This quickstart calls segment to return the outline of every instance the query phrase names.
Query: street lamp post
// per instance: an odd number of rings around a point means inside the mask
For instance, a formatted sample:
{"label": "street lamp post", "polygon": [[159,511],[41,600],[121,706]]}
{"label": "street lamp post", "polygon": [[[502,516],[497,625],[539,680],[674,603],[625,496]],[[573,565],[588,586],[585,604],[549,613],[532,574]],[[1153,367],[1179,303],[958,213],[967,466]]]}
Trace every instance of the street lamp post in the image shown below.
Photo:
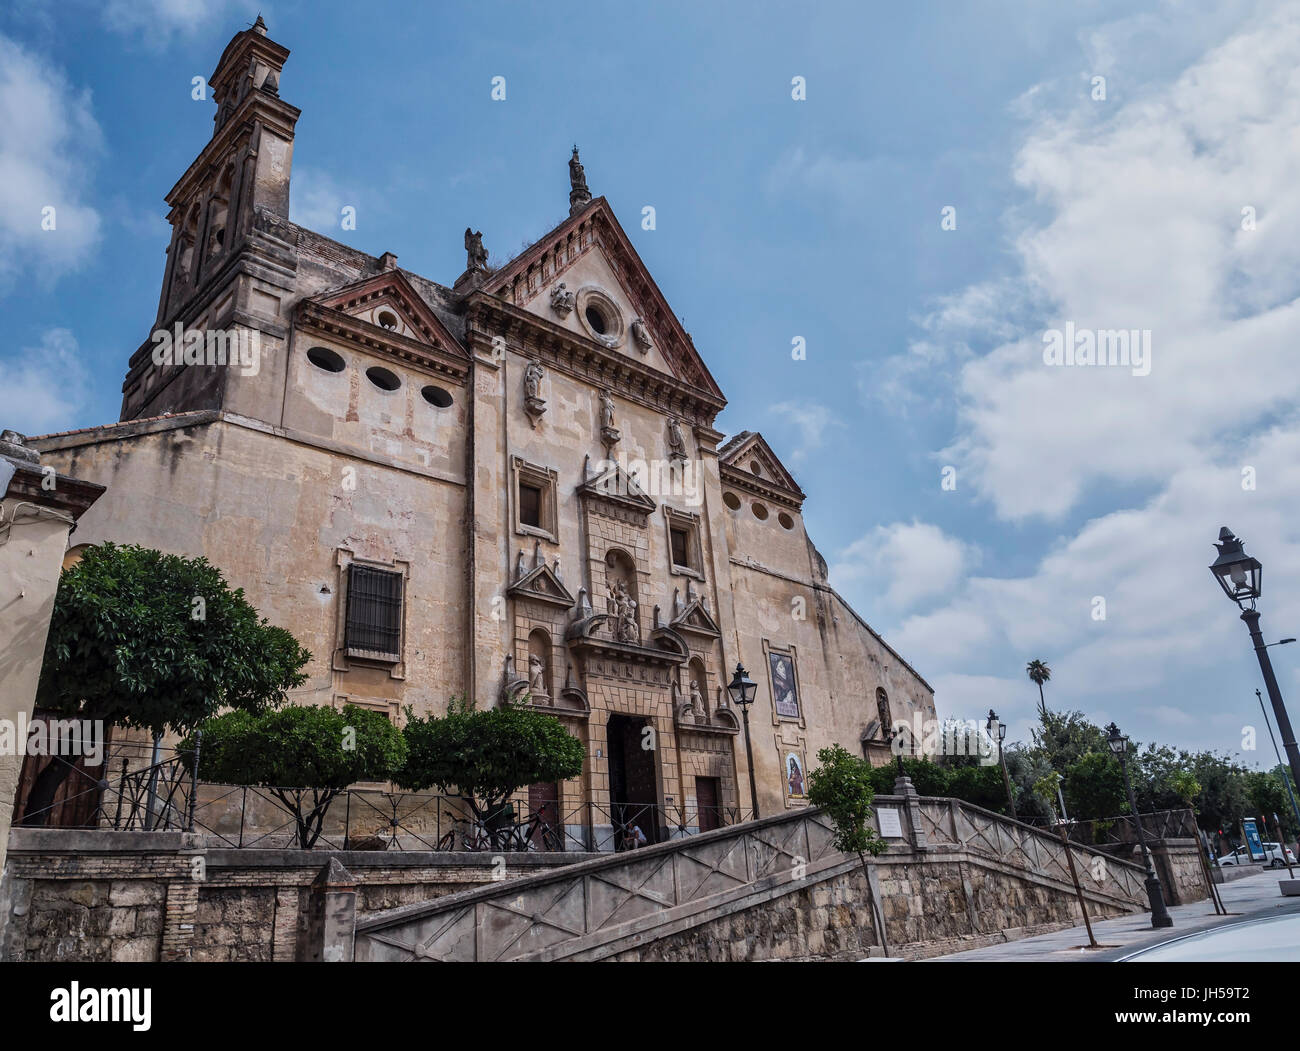
{"label": "street lamp post", "polygon": [[738,662],[733,677],[728,688],[735,704],[741,708],[743,720],[751,796],[751,803],[754,819],[758,819],[759,815],[753,755],[749,724],[748,709],[755,699],[756,685],[748,676],[742,664]]}
{"label": "street lamp post", "polygon": [[1219,555],[1209,568],[1227,596],[1242,609],[1241,618],[1247,625],[1274,712],[1274,716],[1286,751],[1293,781],[1300,783],[1300,753],[1286,708],[1278,686],[1259,624],[1260,616],[1254,606],[1261,593],[1262,565],[1258,560],[1246,555],[1242,542],[1226,527],[1222,527],[1216,545]]}
{"label": "street lamp post", "polygon": [[1120,762],[1131,811],[1134,817],[1138,839],[1146,868],[1145,883],[1151,908],[1153,929],[1172,927],[1173,923],[1164,901],[1160,881],[1155,872],[1127,767],[1127,740],[1113,721],[1107,728],[1108,734],[1107,740],[1109,747]]}
{"label": "street lamp post", "polygon": [[1012,820],[1018,820],[1010,780],[1005,760],[1003,744],[1007,731],[1006,725],[1002,724],[994,710],[990,708],[986,725],[986,729],[991,736],[996,725],[999,759]]}
{"label": "street lamp post", "polygon": [[[1281,756],[1269,721],[1260,690],[1256,688],[1255,693],[1261,706],[1261,710],[1279,766],[1282,764]],[[1286,787],[1293,812],[1297,820],[1297,826],[1300,827],[1300,810],[1292,786],[1291,777],[1285,777]],[[1275,645],[1296,641],[1293,639],[1285,639]]]}

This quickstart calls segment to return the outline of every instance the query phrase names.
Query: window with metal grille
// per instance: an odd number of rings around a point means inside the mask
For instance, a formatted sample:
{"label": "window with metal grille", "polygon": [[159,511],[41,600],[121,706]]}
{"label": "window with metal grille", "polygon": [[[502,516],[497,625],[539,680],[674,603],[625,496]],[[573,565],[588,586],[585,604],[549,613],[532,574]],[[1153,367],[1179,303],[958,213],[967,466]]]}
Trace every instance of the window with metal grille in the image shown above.
{"label": "window with metal grille", "polygon": [[403,575],[399,572],[355,564],[349,565],[345,645],[347,651],[360,651],[399,659],[401,626]]}

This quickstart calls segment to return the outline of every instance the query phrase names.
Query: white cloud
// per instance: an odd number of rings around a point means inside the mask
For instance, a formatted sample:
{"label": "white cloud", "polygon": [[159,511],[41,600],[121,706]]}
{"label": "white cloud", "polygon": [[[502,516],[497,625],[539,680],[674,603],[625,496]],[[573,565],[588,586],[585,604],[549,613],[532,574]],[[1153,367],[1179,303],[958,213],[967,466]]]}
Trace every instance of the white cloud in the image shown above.
{"label": "white cloud", "polygon": [[16,356],[0,360],[0,429],[14,429],[26,435],[31,435],[66,429],[87,401],[89,386],[86,372],[80,361],[77,342],[72,333],[65,328],[53,328],[44,333],[39,346],[23,348]]}
{"label": "white cloud", "polygon": [[57,67],[0,34],[0,161],[0,285],[7,287],[20,275],[32,274],[47,282],[84,264],[100,240],[101,217],[87,201],[89,168],[102,149],[102,133],[94,118],[89,91],[75,91]]}
{"label": "white cloud", "polygon": [[[1300,371],[1292,367],[1300,288],[1300,242],[1291,234],[1300,222],[1300,201],[1292,191],[1300,172],[1300,79],[1293,74],[1293,56],[1300,47],[1300,14],[1292,8],[1249,22],[1246,29],[1200,59],[1173,82],[1097,117],[1096,107],[1041,118],[1016,158],[1015,177],[1051,214],[1047,222],[1024,229],[1013,242],[1028,285],[1051,307],[990,353],[966,362],[957,381],[960,430],[944,456],[966,468],[963,474],[1004,518],[1060,517],[1097,486],[1109,483],[1157,487],[1219,440],[1294,402],[1300,393]],[[1043,365],[1043,331],[1063,328],[1067,321],[1082,329],[1150,329],[1153,365],[1147,377],[1119,368],[1054,368]],[[926,341],[960,337],[967,323],[936,316],[926,328]],[[1002,295],[1007,316],[1023,306],[1022,291]],[[1244,207],[1256,210],[1257,229],[1242,230]],[[997,300],[980,304],[991,315],[999,314]]]}
{"label": "white cloud", "polygon": [[788,456],[789,466],[793,467],[806,460],[807,456],[824,446],[828,431],[845,426],[828,407],[808,401],[789,401],[769,405],[768,413],[784,417],[794,425],[800,436],[799,443]]}
{"label": "white cloud", "polygon": [[[1300,81],[1292,59],[1300,48],[1300,8],[1251,9],[1234,30],[1159,83],[1126,83],[1105,105],[1038,98],[1014,174],[1040,216],[1013,236],[1021,278],[957,291],[922,321],[916,344],[893,365],[897,381],[932,398],[934,378],[916,363],[962,361],[952,387],[959,404],[956,435],[942,456],[1000,520],[1061,520],[1069,525],[1028,567],[980,577],[964,570],[941,604],[907,614],[887,637],[935,684],[940,713],[966,716],[991,704],[1006,716],[1029,719],[1038,694],[1021,671],[1028,659],[1045,658],[1053,669],[1048,704],[1081,710],[1100,725],[1112,719],[1141,739],[1238,751],[1243,725],[1259,725],[1258,672],[1244,627],[1207,572],[1219,526],[1229,524],[1265,564],[1264,626],[1270,639],[1295,634],[1300,621],[1300,409],[1300,371],[1293,362],[1300,319],[1300,203],[1292,189],[1300,178]],[[1143,378],[1125,369],[1049,368],[1042,364],[1042,331],[1069,321],[1083,329],[1150,328],[1153,369]],[[1134,47],[1125,32],[1151,33],[1148,19],[1138,25],[1101,27],[1092,39],[1112,70],[1125,69]],[[995,346],[978,348],[980,317],[1018,319],[1014,330],[991,331]],[[1300,684],[1288,647],[1273,652],[1283,684]],[[888,595],[892,577],[859,573],[855,585]],[[1013,552],[1012,534],[999,525],[999,551]],[[1246,205],[1257,211],[1257,230],[1241,228]],[[1242,488],[1244,467],[1254,468],[1256,488]],[[1182,48],[1197,35],[1183,26],[1176,32]],[[1105,599],[1105,620],[1092,616],[1097,597]],[[1187,19],[1186,11],[1165,8],[1163,19]],[[1271,753],[1244,756],[1271,766]],[[1006,688],[1008,713],[993,698]]]}
{"label": "white cloud", "polygon": [[963,542],[947,535],[934,525],[914,521],[877,527],[845,548],[830,569],[831,578],[837,588],[859,583],[869,585],[872,592],[881,595],[885,604],[893,610],[907,610],[928,599],[951,592],[972,565],[978,562],[978,552]]}
{"label": "white cloud", "polygon": [[107,0],[101,11],[103,22],[110,30],[136,38],[150,49],[160,49],[177,36],[192,37],[208,27],[221,23],[229,23],[230,36],[248,27],[259,8],[266,9],[252,0]]}

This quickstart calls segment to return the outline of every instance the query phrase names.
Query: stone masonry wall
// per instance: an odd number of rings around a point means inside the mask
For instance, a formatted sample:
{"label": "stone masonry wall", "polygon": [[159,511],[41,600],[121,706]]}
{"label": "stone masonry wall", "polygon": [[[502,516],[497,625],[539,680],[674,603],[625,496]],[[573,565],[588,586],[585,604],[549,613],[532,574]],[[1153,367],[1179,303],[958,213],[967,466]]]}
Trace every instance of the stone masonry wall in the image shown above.
{"label": "stone masonry wall", "polygon": [[[1075,899],[1052,888],[962,862],[875,862],[891,956],[920,959],[1061,929],[1082,922]],[[881,954],[864,875],[856,866],[836,877],[609,958],[620,961],[854,960]],[[1095,920],[1125,913],[1091,901],[1088,914]],[[970,887],[972,907],[968,907],[963,883]]]}
{"label": "stone masonry wall", "polygon": [[[179,960],[204,961],[291,961],[305,958],[311,884],[333,856],[357,877],[357,915],[426,900],[494,880],[493,856],[426,852],[348,852],[207,848],[204,836],[169,832],[137,833],[18,829],[11,834],[9,857],[0,886],[0,961],[62,960],[92,962]],[[509,879],[589,857],[582,854],[507,854],[504,875]]]}

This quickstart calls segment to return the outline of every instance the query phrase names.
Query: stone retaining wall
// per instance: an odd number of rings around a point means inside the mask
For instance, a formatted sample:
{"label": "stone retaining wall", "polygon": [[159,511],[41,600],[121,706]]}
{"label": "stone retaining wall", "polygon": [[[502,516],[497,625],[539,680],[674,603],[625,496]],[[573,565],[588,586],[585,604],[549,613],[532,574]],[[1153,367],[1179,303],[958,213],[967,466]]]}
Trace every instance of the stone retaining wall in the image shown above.
{"label": "stone retaining wall", "polygon": [[313,883],[332,857],[356,877],[356,914],[360,916],[493,882],[495,872],[506,880],[583,860],[586,854],[503,854],[503,867],[489,855],[454,853],[210,849],[203,834],[20,829],[11,832],[8,859],[0,886],[0,960],[139,961],[172,960],[215,961],[289,961],[308,958]]}

